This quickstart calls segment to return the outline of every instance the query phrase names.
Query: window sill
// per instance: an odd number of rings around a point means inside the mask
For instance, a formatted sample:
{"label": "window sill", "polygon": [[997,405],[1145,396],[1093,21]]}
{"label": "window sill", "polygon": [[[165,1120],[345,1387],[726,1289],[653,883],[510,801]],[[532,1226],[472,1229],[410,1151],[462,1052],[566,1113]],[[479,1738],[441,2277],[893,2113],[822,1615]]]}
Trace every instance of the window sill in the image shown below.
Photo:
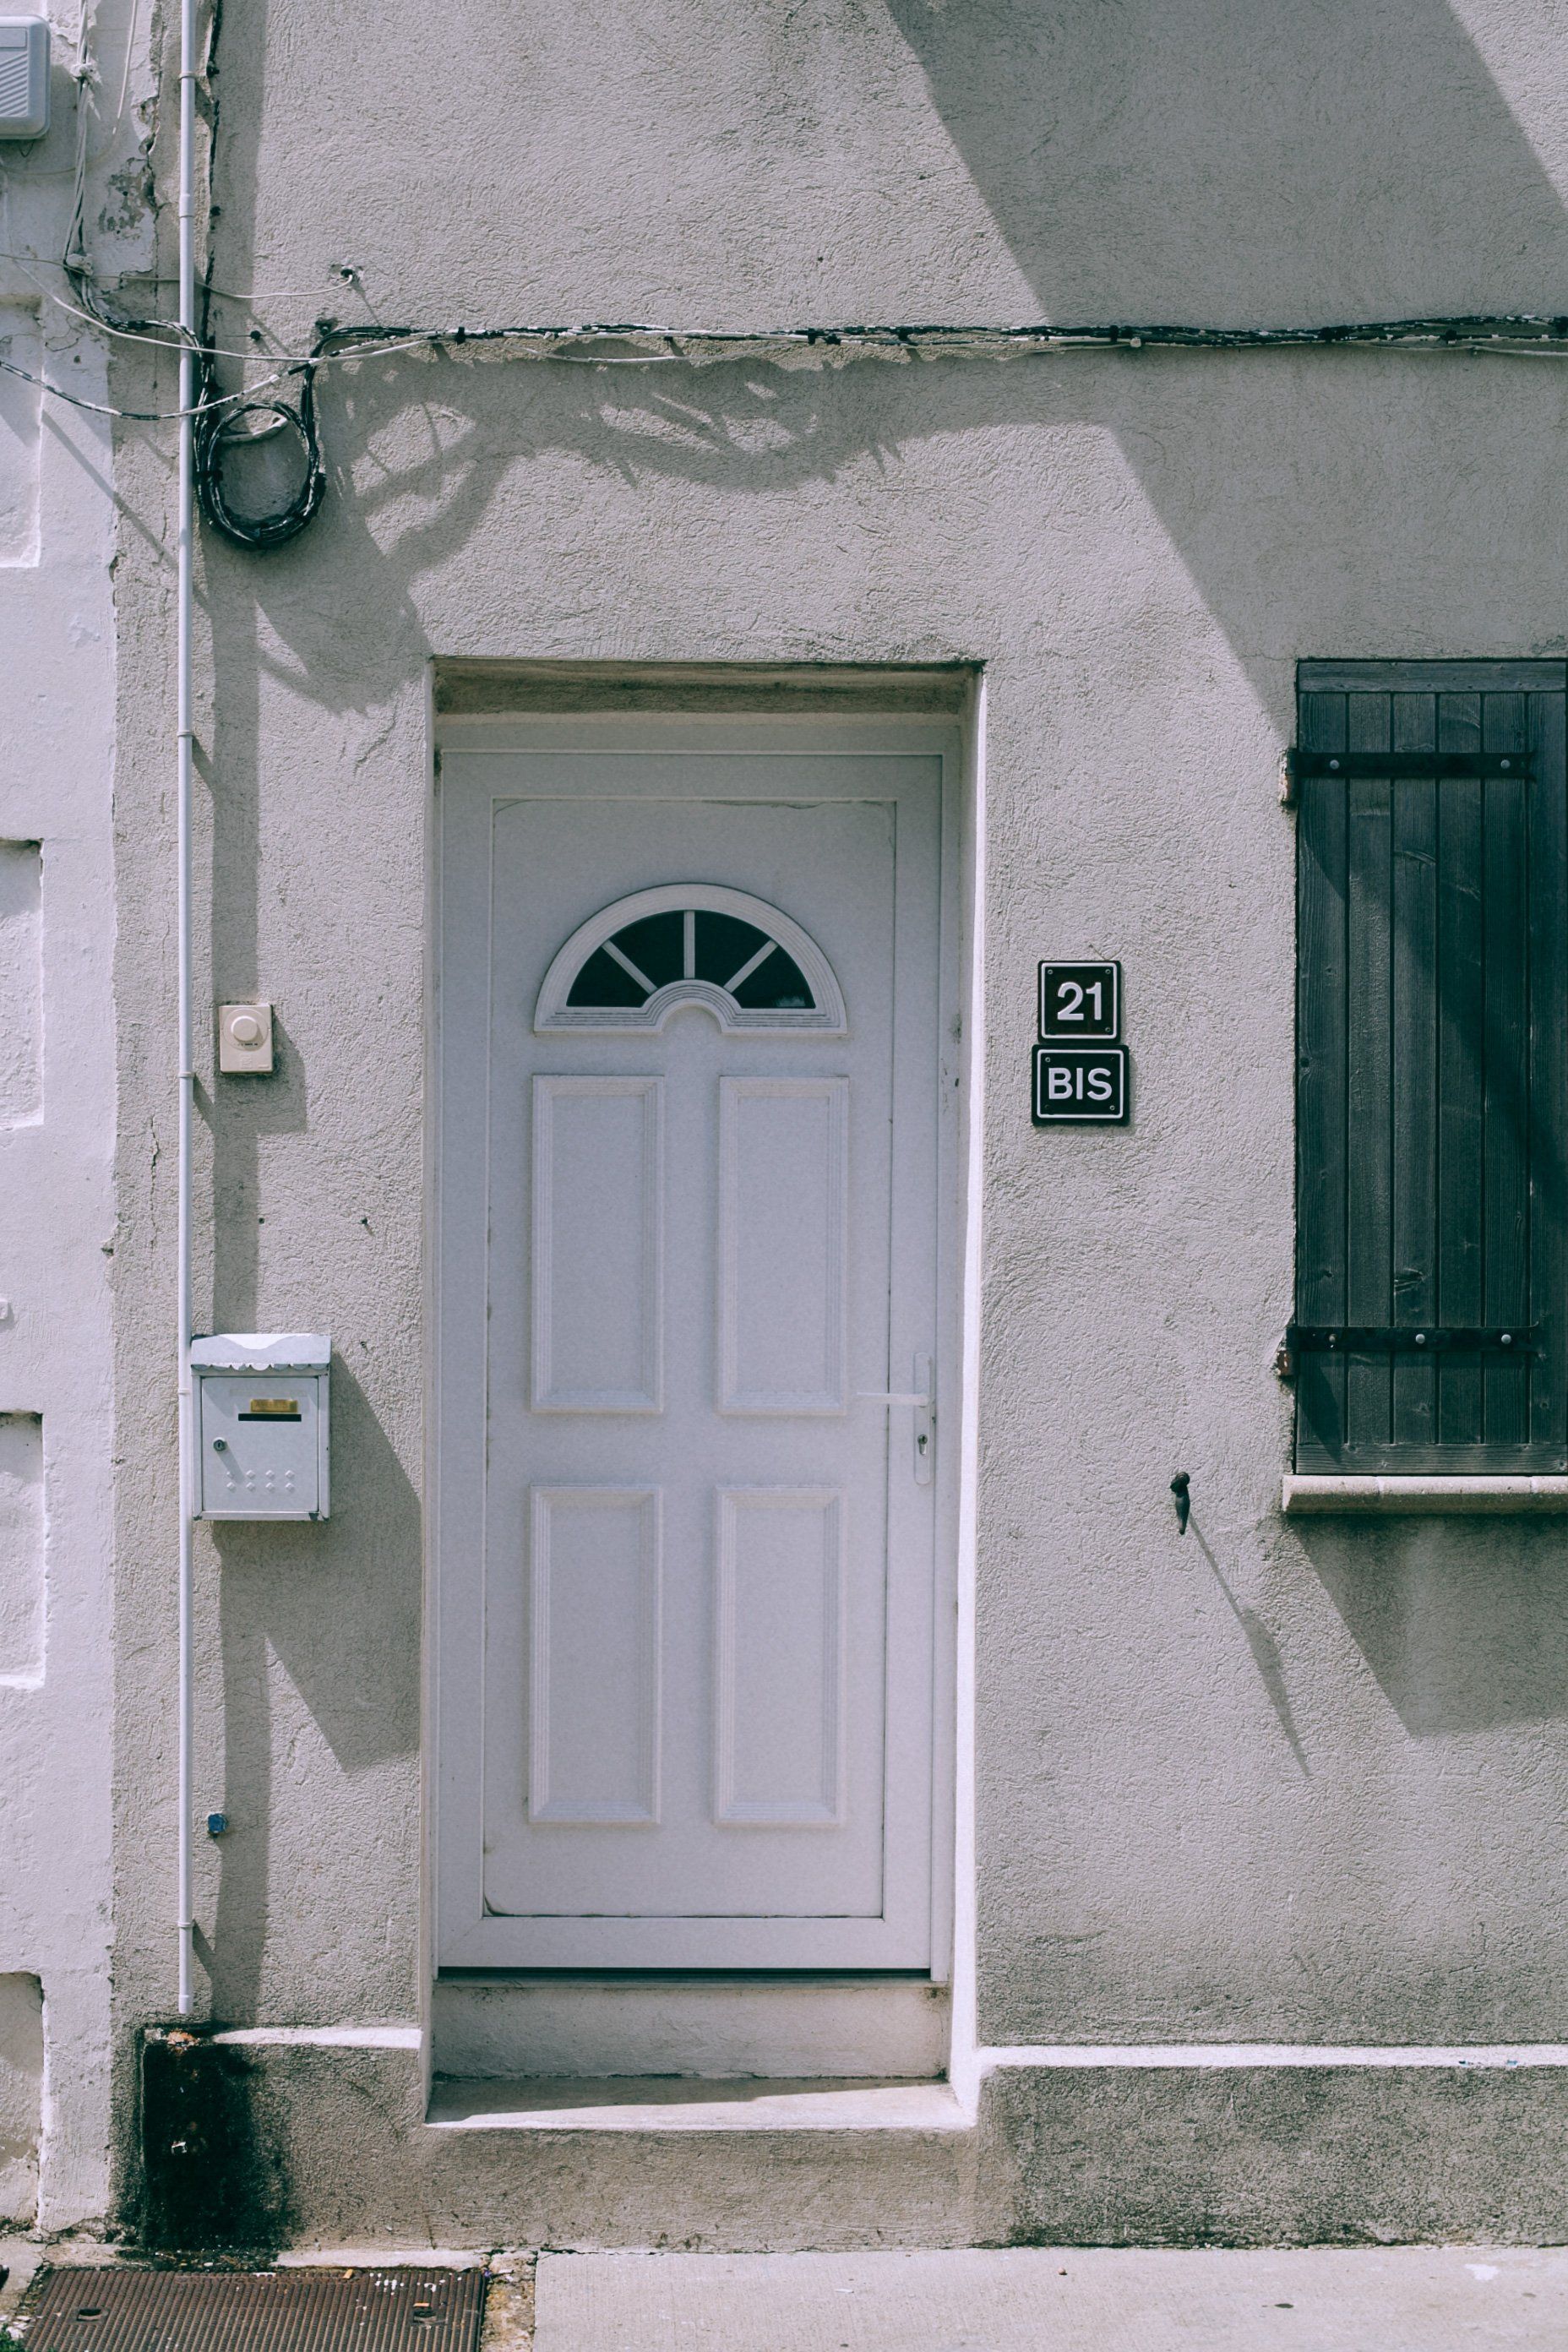
{"label": "window sill", "polygon": [[1283,1480],[1282,1505],[1286,1515],[1536,1515],[1568,1512],[1568,1475],[1342,1476],[1288,1474]]}

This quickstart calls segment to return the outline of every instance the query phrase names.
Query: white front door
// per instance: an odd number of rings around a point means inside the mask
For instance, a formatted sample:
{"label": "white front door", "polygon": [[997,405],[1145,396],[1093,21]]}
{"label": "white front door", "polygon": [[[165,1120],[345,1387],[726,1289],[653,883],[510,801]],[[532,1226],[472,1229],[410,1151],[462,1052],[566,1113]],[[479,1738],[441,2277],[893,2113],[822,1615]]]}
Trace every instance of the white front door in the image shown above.
{"label": "white front door", "polygon": [[912,1969],[930,1961],[933,1530],[936,1296],[940,758],[874,748],[801,749],[776,729],[720,738],[668,721],[557,728],[535,748],[447,750],[442,767],[439,1524],[442,1961],[456,1966]]}

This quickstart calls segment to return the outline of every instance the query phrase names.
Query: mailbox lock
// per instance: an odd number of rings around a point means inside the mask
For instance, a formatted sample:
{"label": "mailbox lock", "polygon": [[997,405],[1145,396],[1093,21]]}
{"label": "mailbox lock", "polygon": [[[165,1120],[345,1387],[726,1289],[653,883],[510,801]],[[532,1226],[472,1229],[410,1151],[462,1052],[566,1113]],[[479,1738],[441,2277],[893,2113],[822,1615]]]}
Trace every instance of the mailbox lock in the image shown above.
{"label": "mailbox lock", "polygon": [[214,1450],[221,1452],[227,1449],[227,1441],[222,1437],[215,1437],[212,1442]]}

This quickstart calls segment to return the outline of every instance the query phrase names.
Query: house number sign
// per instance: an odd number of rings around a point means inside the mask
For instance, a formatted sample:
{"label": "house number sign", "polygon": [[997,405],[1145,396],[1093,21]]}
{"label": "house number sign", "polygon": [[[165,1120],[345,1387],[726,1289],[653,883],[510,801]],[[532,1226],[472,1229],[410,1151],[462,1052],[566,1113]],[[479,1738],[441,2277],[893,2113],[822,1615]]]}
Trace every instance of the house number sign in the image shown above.
{"label": "house number sign", "polygon": [[1039,1042],[1033,1050],[1032,1115],[1036,1125],[1125,1123],[1128,1116],[1128,1052],[1120,1040],[1121,1015],[1121,973],[1119,962],[1042,962],[1039,968]]}

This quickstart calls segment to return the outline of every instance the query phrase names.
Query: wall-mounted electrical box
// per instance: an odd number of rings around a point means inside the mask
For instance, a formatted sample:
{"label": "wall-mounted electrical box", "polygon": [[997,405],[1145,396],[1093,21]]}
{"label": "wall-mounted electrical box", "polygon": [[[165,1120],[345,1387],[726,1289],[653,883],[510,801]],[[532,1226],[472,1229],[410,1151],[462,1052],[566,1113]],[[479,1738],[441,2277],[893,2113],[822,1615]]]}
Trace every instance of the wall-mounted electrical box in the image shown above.
{"label": "wall-mounted electrical box", "polygon": [[194,1499],[195,1516],[210,1519],[325,1519],[329,1514],[329,1339],[318,1334],[218,1334],[193,1340],[191,1350],[197,1443],[197,1494]]}
{"label": "wall-mounted electrical box", "polygon": [[49,126],[50,26],[43,16],[0,16],[0,141],[26,141],[41,137]]}
{"label": "wall-mounted electrical box", "polygon": [[221,1073],[229,1075],[272,1075],[274,1068],[274,1027],[272,1004],[262,1002],[220,1004],[217,1009],[218,1066]]}

